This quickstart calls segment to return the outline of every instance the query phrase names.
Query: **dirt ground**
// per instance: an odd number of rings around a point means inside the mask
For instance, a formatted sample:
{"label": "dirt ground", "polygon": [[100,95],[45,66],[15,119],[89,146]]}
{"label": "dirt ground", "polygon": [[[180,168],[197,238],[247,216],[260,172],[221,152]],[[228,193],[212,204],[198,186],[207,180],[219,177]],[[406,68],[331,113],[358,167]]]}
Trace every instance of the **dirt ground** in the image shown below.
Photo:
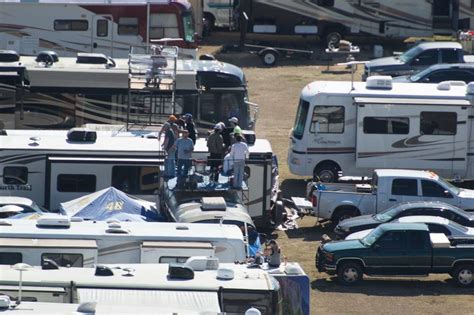
{"label": "dirt ground", "polygon": [[[465,314],[474,314],[474,289],[461,289],[456,287],[448,275],[437,275],[424,278],[366,278],[360,285],[352,287],[340,286],[336,280],[315,271],[314,258],[322,233],[332,234],[329,227],[316,226],[316,220],[312,217],[306,217],[298,221],[299,229],[275,232],[275,236],[288,260],[299,262],[311,279],[311,314],[444,314],[448,313]],[[304,194],[305,179],[296,177],[289,172],[286,161],[290,130],[294,122],[299,95],[305,85],[315,80],[350,80],[351,75],[344,66],[333,66],[343,59],[330,61],[331,65],[328,72],[323,47],[314,46],[315,52],[313,60],[295,58],[279,60],[276,67],[269,68],[262,65],[258,57],[244,53],[222,53],[217,55],[218,59],[242,67],[248,80],[250,100],[260,106],[259,116],[256,130],[258,137],[269,139],[279,159],[283,195],[296,196]],[[224,42],[236,42],[236,36],[231,34],[213,34],[203,47],[202,52],[214,54]],[[363,45],[361,54],[356,56],[356,60],[367,60],[372,58],[370,54],[371,48]],[[360,65],[355,77],[359,80],[362,68]]]}

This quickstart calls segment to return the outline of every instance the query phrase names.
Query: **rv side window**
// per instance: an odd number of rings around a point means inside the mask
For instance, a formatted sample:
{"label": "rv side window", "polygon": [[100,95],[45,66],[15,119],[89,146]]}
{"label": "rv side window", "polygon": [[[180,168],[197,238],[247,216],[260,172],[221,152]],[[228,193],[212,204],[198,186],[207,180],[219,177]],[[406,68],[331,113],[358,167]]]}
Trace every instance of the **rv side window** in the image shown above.
{"label": "rv side window", "polygon": [[457,129],[457,114],[453,112],[420,112],[420,133],[423,135],[456,135]]}
{"label": "rv side window", "polygon": [[8,166],[3,168],[3,183],[9,185],[24,185],[28,183],[28,167]]}
{"label": "rv side window", "polygon": [[108,20],[104,19],[99,19],[101,20],[97,20],[97,22],[96,29],[97,27],[96,33],[97,37],[107,37],[108,35]]}
{"label": "rv side window", "polygon": [[59,174],[57,180],[57,191],[62,192],[96,192],[96,175],[68,174]]}
{"label": "rv side window", "polygon": [[156,14],[150,14],[150,39],[171,38],[179,38],[178,20],[176,14],[170,13],[160,13]]}
{"label": "rv side window", "polygon": [[121,35],[138,35],[138,18],[134,17],[120,17],[118,23],[118,34]]}
{"label": "rv side window", "polygon": [[344,107],[340,106],[315,106],[313,113],[312,120],[310,127],[310,132],[315,133],[344,133],[344,125],[345,111]]}
{"label": "rv side window", "polygon": [[418,194],[417,183],[417,179],[394,179],[392,185],[392,195],[417,196]]}
{"label": "rv side window", "polygon": [[83,255],[81,254],[56,253],[44,253],[41,257],[41,264],[43,264],[44,260],[48,259],[53,261],[61,267],[83,267]]}
{"label": "rv side window", "polygon": [[167,256],[163,256],[159,258],[159,263],[168,263],[166,264],[175,263],[185,263],[189,257],[179,257]]}
{"label": "rv side window", "polygon": [[363,122],[363,130],[365,134],[409,134],[409,118],[403,117],[364,117]]}
{"label": "rv side window", "polygon": [[54,20],[54,30],[59,31],[87,31],[88,29],[88,21],[86,20]]}
{"label": "rv side window", "polygon": [[254,307],[258,309],[262,314],[272,314],[272,298],[271,291],[261,292],[256,291],[256,292],[241,291],[235,290],[235,292],[224,291],[223,295],[224,307],[223,312],[231,314],[244,314],[250,307]]}
{"label": "rv side window", "polygon": [[0,252],[0,265],[14,265],[14,264],[23,262],[22,257],[22,253],[8,252]]}
{"label": "rv side window", "polygon": [[149,194],[153,194],[157,192],[159,187],[158,179],[159,173],[159,168],[151,166],[114,166],[112,169],[112,186],[120,190],[130,194],[142,195]]}

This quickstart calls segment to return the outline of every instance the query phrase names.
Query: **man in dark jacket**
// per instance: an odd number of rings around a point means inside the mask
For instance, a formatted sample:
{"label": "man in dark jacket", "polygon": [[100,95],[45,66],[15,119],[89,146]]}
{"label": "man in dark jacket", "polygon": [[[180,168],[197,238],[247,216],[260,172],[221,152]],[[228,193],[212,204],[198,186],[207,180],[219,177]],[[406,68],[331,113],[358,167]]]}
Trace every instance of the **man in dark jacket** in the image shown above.
{"label": "man in dark jacket", "polygon": [[211,167],[211,181],[218,182],[219,176],[219,168],[222,164],[222,160],[225,152],[225,147],[221,133],[222,131],[222,124],[216,124],[213,131],[210,135],[207,141],[207,146],[210,153],[209,160],[209,164]]}

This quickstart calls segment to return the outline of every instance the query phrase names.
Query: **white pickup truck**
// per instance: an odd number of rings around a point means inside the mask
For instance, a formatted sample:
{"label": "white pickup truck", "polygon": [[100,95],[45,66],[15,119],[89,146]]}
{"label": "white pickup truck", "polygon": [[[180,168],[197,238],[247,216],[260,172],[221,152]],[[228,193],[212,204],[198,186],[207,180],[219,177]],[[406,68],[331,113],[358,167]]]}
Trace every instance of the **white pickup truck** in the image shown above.
{"label": "white pickup truck", "polygon": [[474,190],[469,190],[456,187],[441,178],[436,174],[430,171],[390,169],[379,169],[374,171],[371,184],[341,185],[323,185],[316,183],[311,184],[307,193],[313,206],[312,210],[313,214],[321,219],[329,219],[335,224],[346,218],[362,215],[375,214],[401,202],[420,201],[442,201],[466,210],[474,210]]}

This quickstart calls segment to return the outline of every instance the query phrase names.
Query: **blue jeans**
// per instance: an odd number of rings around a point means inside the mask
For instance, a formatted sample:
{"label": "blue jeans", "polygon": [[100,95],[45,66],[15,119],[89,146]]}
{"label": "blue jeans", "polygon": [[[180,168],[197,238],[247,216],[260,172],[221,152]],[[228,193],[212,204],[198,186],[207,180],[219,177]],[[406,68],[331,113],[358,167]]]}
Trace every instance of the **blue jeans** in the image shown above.
{"label": "blue jeans", "polygon": [[171,149],[167,151],[167,154],[164,165],[165,171],[164,169],[165,176],[172,178],[176,176],[176,170],[175,159],[176,153],[175,155],[176,150],[171,150]]}
{"label": "blue jeans", "polygon": [[245,162],[244,160],[235,160],[233,166],[234,174],[233,183],[233,187],[236,188],[240,188],[242,187],[242,183],[244,178],[244,174]]}
{"label": "blue jeans", "polygon": [[177,163],[178,169],[178,180],[185,178],[188,176],[189,170],[192,164],[192,160],[190,159],[178,159]]}

